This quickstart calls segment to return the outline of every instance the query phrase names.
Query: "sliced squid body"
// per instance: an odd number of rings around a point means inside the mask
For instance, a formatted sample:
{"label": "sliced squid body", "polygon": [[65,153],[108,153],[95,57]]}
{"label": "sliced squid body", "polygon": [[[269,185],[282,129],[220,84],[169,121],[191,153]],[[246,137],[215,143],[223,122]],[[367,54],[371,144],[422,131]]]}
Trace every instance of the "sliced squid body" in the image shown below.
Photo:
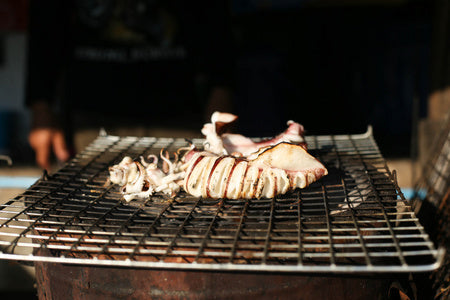
{"label": "sliced squid body", "polygon": [[193,156],[187,169],[183,187],[185,191],[194,196],[199,197],[239,199],[240,198],[248,199],[265,197],[270,198],[298,188],[303,188],[327,174],[327,169],[301,146],[287,143],[281,143],[271,147],[260,150],[255,158],[250,160],[228,156],[216,156],[206,152],[199,152]]}

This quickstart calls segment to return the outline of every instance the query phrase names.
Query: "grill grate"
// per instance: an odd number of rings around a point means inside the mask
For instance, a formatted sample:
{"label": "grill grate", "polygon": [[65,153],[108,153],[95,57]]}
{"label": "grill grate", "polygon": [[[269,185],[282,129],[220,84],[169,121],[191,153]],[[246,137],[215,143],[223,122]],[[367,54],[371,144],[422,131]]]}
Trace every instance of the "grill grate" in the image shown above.
{"label": "grill grate", "polygon": [[[41,178],[26,191],[0,207],[0,258],[27,261],[57,262],[93,265],[212,270],[236,270],[302,272],[403,272],[435,270],[439,265],[442,253],[435,248],[408,204],[396,183],[395,174],[390,172],[369,130],[366,134],[352,135],[306,136],[311,153],[322,161],[329,171],[329,175],[301,190],[272,199],[239,200],[195,198],[183,193],[173,199],[162,196],[154,196],[148,201],[122,202],[117,186],[104,186],[108,176],[107,167],[119,162],[125,154],[134,158],[152,153],[158,154],[162,148],[172,151],[187,144],[184,139],[121,137],[102,135],[55,174]],[[202,139],[195,139],[193,143],[202,144]]]}
{"label": "grill grate", "polygon": [[435,244],[445,248],[447,252],[443,260],[442,267],[434,271],[430,276],[432,290],[435,295],[433,299],[450,299],[450,293],[449,285],[450,281],[450,205],[449,201],[450,193],[450,114],[449,112],[443,121],[440,129],[433,142],[433,149],[431,149],[429,158],[423,168],[420,178],[415,187],[415,194],[413,200],[413,206],[414,210],[429,234],[431,239]]}

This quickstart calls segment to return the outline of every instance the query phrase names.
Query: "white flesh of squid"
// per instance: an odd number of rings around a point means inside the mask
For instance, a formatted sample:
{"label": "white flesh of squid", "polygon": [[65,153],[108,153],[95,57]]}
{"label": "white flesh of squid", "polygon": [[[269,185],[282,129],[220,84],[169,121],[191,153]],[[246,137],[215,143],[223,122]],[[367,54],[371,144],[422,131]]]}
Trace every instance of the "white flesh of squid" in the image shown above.
{"label": "white flesh of squid", "polygon": [[275,146],[267,148],[263,151],[253,160],[246,160],[229,156],[212,156],[204,152],[194,155],[186,172],[184,187],[185,191],[196,197],[227,198],[235,199],[242,198],[248,199],[265,197],[270,198],[298,188],[303,188],[327,174],[327,169],[316,159],[309,154],[301,146],[285,143],[281,143]]}

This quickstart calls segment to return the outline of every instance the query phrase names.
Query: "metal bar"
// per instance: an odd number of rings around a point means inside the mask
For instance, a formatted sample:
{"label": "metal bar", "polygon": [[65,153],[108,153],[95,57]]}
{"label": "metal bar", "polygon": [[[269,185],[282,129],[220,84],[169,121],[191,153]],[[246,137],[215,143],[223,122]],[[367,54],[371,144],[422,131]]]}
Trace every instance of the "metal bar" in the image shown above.
{"label": "metal bar", "polygon": [[131,252],[128,257],[128,261],[129,260],[133,259],[135,255],[139,252],[140,248],[143,244],[144,240],[148,237],[150,232],[151,232],[162,217],[163,215],[169,208],[172,204],[172,202],[168,202],[165,206],[159,213],[157,217],[155,218],[147,229],[141,236],[136,245]]}
{"label": "metal bar", "polygon": [[[361,246],[363,250],[365,260],[366,264],[370,267],[372,265],[364,239],[362,237],[361,231],[359,226],[358,225],[353,206],[348,197],[349,193],[345,180],[342,177],[341,182],[345,197],[345,201],[347,202],[353,223],[355,229],[357,233],[357,237]],[[335,150],[335,154],[337,159],[338,167],[339,168],[341,167],[342,163],[341,158],[339,154],[336,150],[336,147]],[[334,136],[332,136],[333,143],[336,143]]]}
{"label": "metal bar", "polygon": [[219,213],[221,212],[224,204],[224,199],[221,199],[214,215],[203,237],[196,256],[194,260],[194,262],[198,262],[198,261],[204,250],[204,248],[214,226],[214,224],[216,224]]}
{"label": "metal bar", "polygon": [[326,190],[324,186],[322,186],[323,199],[324,207],[326,218],[327,234],[328,234],[327,238],[329,247],[329,255],[331,267],[336,265],[335,259],[335,255],[333,245],[333,237],[330,218],[328,205],[327,200],[327,195]]}
{"label": "metal bar", "polygon": [[244,220],[246,218],[246,214],[250,201],[251,200],[246,200],[245,203],[243,210],[240,216],[239,224],[234,237],[233,242],[232,248],[229,255],[229,263],[233,263],[234,258],[236,254],[237,245],[241,231],[243,226]]}
{"label": "metal bar", "polygon": [[[119,202],[114,206],[112,207],[107,211],[97,218],[95,222],[89,226],[89,228],[85,230],[83,234],[81,234],[79,238],[74,242],[66,252],[66,256],[68,254],[72,251],[78,248],[78,245],[83,241],[86,236],[92,235],[92,231],[91,228],[93,228],[103,220],[108,214],[122,204]],[[65,256],[64,253],[60,255]],[[92,205],[92,204],[93,203],[89,204]]]}
{"label": "metal bar", "polygon": [[358,225],[354,210],[351,203],[348,198],[348,190],[346,186],[345,180],[342,180],[342,183],[346,197],[345,196],[346,202],[347,202],[350,209],[349,210],[351,213],[352,220],[354,224],[356,232],[357,232],[357,237],[360,243],[363,250],[364,256],[366,263],[369,267],[372,266],[372,265],[364,239],[362,237],[361,231],[359,226]]}
{"label": "metal bar", "polygon": [[4,259],[26,261],[37,261],[59,263],[65,263],[79,265],[92,265],[95,261],[95,265],[100,266],[133,267],[163,269],[173,269],[223,271],[244,271],[267,272],[307,272],[330,273],[351,273],[355,274],[364,273],[399,273],[422,272],[427,272],[435,270],[441,266],[445,250],[441,249],[438,251],[436,250],[432,253],[439,259],[433,263],[418,265],[410,265],[406,268],[398,268],[398,266],[386,265],[372,266],[369,270],[367,266],[337,265],[331,270],[329,266],[313,265],[303,265],[301,269],[296,265],[266,265],[262,267],[258,265],[230,264],[185,264],[165,262],[134,261],[132,260],[108,260],[98,259],[94,261],[92,259],[61,257],[47,257],[27,255],[23,255],[0,253],[0,259]]}
{"label": "metal bar", "polygon": [[[99,201],[113,186],[112,185],[107,188],[97,197],[93,200],[89,202],[87,206],[77,212],[72,218],[68,220],[55,231],[50,237],[47,241],[49,242],[54,239],[57,234],[65,229],[67,225],[71,223],[78,218],[82,213],[87,211],[95,203]],[[91,230],[87,229],[80,236],[77,241],[75,241],[67,252],[68,253],[73,250],[76,249],[77,245],[81,242],[86,235],[92,234]],[[93,228],[97,224],[108,214],[121,204],[118,201],[117,204],[112,207],[99,218],[92,224],[91,224],[89,228]],[[115,159],[121,156],[124,152],[133,147],[134,143],[136,145],[137,139],[136,142],[132,143],[121,152],[117,153],[114,158]],[[92,174],[88,180],[87,180],[86,184],[90,183],[102,170],[100,170],[97,172]],[[69,196],[74,194],[78,190],[82,187],[77,187],[79,188],[75,189],[65,197],[67,199]],[[46,243],[42,243],[42,248],[46,247]],[[89,163],[84,167],[86,168],[92,163]],[[100,152],[100,153],[97,157],[101,155],[104,152]],[[110,147],[114,147],[113,143]]]}
{"label": "metal bar", "polygon": [[[29,210],[36,206],[36,204],[43,201],[43,199],[48,198],[51,194],[55,193],[63,187],[69,184],[71,180],[66,180],[68,181],[63,182],[58,189],[55,189],[48,193],[43,195],[38,201],[31,204],[31,206],[26,207],[23,211],[18,213],[13,217],[12,217],[6,222],[0,225],[0,229],[18,216],[25,213]],[[45,213],[35,220],[35,222],[28,226],[28,228],[22,232],[21,236],[25,234],[33,229],[36,223],[43,219],[51,210],[47,210]],[[88,164],[83,168],[81,168],[79,172],[75,173],[70,179],[76,178],[90,164]],[[12,253],[14,251],[15,245],[20,238],[20,235],[10,244],[12,245],[11,249]],[[101,154],[101,153],[96,156],[93,156],[90,160],[90,162],[95,161]],[[61,201],[57,201],[52,207],[53,208],[59,205]],[[45,180],[47,176],[44,172],[43,179]],[[108,146],[111,147],[114,143]]]}
{"label": "metal bar", "polygon": [[109,244],[110,246],[115,239],[115,237],[119,236],[126,227],[129,223],[130,224],[135,217],[138,213],[142,212],[142,209],[138,208],[140,209],[136,209],[125,221],[126,222],[122,222],[121,226],[115,231],[113,235],[111,235],[107,241],[103,243],[102,250],[101,248],[101,253],[102,253],[106,254],[108,247]]}
{"label": "metal bar", "polygon": [[[329,211],[329,207],[327,193],[326,189],[324,185],[321,185],[322,197],[326,220],[327,231],[328,237],[327,236],[329,248],[328,249],[331,267],[333,267],[336,265],[335,254],[333,244],[333,236],[331,226],[332,228]],[[314,148],[318,150],[318,142],[317,137],[314,137]]]}
{"label": "metal bar", "polygon": [[[88,210],[98,199],[98,198],[89,203],[88,205],[84,207],[80,210],[63,224],[58,227],[49,237],[47,240],[48,242],[46,243],[42,243],[42,247],[40,248],[45,248],[47,243],[49,242],[53,239],[54,240],[58,234],[58,233],[63,232],[64,232],[66,227],[79,217],[82,213]],[[67,200],[71,194],[75,193],[76,189],[74,191],[62,199],[62,201]],[[109,191],[112,187],[111,185],[109,188],[105,189],[101,195],[103,195]],[[36,224],[37,223],[34,223],[34,228]],[[116,204],[119,205],[119,204],[120,203]],[[51,211],[50,209],[49,212]]]}
{"label": "metal bar", "polygon": [[300,266],[304,265],[303,264],[303,257],[302,252],[303,254],[302,231],[302,222],[301,218],[302,218],[301,208],[302,204],[301,197],[301,191],[299,190],[297,194],[297,213],[298,217],[297,224],[298,229],[297,236],[298,249],[297,252],[297,264]]}
{"label": "metal bar", "polygon": [[[428,246],[428,248],[431,252],[433,250],[434,244],[431,240],[427,233],[426,233],[424,228],[420,223],[418,218],[412,218],[412,217],[407,220],[415,223],[415,229],[419,231],[421,235],[417,235],[415,236],[419,236],[425,241],[420,245]],[[406,202],[406,199],[401,190],[396,179],[396,173],[391,174],[391,179],[397,191],[399,196],[402,200]],[[401,238],[405,238],[405,236],[398,234],[397,237]],[[396,229],[398,230],[399,228],[397,225]],[[397,222],[400,221],[397,218]],[[411,215],[413,215],[412,213],[411,211]],[[401,242],[400,245],[402,246]]]}
{"label": "metal bar", "polygon": [[269,223],[267,227],[267,231],[265,239],[263,253],[262,264],[266,264],[267,262],[268,251],[271,240],[271,236],[273,225],[274,219],[273,221],[274,215],[275,205],[276,197],[273,197],[271,200],[270,212],[269,219]]}
{"label": "metal bar", "polygon": [[[372,178],[368,175],[370,185],[375,193],[375,198],[379,205],[381,209],[382,213],[390,234],[394,243],[396,251],[397,254],[401,264],[404,267],[408,266],[404,257],[400,246],[397,238],[396,237],[389,218],[387,214],[384,206],[380,198],[381,198]],[[361,153],[358,150],[357,155],[360,159],[362,164],[365,168],[365,172],[369,173],[369,170],[366,163],[362,157]],[[351,137],[350,140],[353,144],[355,143]],[[376,255],[375,253],[371,253],[368,255]],[[385,162],[385,167],[387,170],[387,166]]]}
{"label": "metal bar", "polygon": [[176,233],[171,240],[166,250],[164,255],[162,256],[161,261],[164,261],[166,258],[170,253],[171,252],[177,238],[184,229],[186,224],[192,216],[192,214],[196,208],[197,208],[199,203],[201,200],[201,198],[199,197],[187,215],[184,219],[182,223],[179,227]]}

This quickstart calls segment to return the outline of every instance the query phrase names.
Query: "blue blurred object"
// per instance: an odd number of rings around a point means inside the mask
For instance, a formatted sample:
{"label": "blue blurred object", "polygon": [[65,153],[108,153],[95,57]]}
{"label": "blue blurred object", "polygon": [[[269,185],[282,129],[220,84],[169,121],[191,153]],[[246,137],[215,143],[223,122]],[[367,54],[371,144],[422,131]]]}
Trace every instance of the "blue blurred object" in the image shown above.
{"label": "blue blurred object", "polygon": [[20,176],[0,176],[0,188],[27,188],[29,187],[36,182],[39,178],[40,177]]}
{"label": "blue blurred object", "polygon": [[402,188],[401,190],[406,199],[410,200],[411,199],[416,198],[422,200],[423,200],[427,197],[426,196],[427,193],[425,189],[421,189],[418,191],[415,190],[411,188]]}

